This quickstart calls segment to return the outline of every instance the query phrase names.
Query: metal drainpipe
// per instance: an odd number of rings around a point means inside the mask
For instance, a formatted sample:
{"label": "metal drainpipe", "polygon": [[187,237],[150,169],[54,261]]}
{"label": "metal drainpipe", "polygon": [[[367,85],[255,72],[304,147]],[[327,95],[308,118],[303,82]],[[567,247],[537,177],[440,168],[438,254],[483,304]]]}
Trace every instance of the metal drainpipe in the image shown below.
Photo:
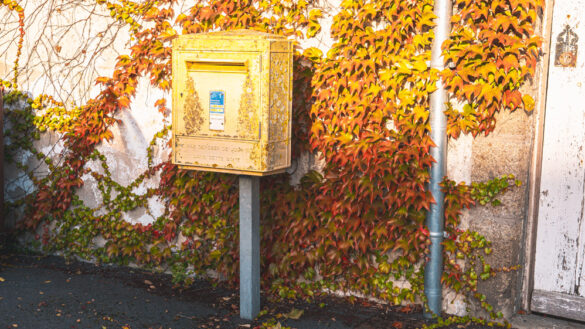
{"label": "metal drainpipe", "polygon": [[[432,318],[434,314],[440,315],[442,308],[442,291],[441,280],[443,264],[442,245],[444,230],[444,195],[439,185],[445,175],[447,144],[445,106],[448,100],[443,83],[439,78],[437,82],[437,90],[430,95],[430,130],[431,138],[437,146],[430,149],[431,156],[437,161],[431,165],[429,189],[436,203],[431,205],[426,218],[426,224],[430,233],[430,258],[425,266],[424,289],[430,311],[425,312],[425,317]],[[450,22],[452,11],[451,0],[435,0],[434,13],[437,17],[435,21],[434,34],[435,36],[431,53],[431,67],[441,71],[445,68],[442,54],[441,45],[450,36]]]}

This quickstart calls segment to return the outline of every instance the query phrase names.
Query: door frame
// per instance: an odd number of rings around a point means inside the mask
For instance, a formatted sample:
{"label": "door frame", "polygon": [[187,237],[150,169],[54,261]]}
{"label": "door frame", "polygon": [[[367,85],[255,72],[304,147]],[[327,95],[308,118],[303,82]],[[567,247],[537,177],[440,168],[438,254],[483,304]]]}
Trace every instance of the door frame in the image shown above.
{"label": "door frame", "polygon": [[522,267],[521,286],[519,290],[520,295],[516,304],[518,308],[527,311],[531,311],[531,305],[532,293],[534,285],[534,271],[536,240],[536,234],[538,219],[538,209],[539,205],[542,162],[546,105],[546,100],[548,85],[548,73],[551,49],[553,11],[555,2],[554,0],[545,0],[545,6],[539,31],[543,39],[542,49],[543,53],[542,59],[537,67],[538,69],[534,82],[537,86],[535,111],[534,134],[528,178],[528,193],[526,217],[524,222],[523,237]]}

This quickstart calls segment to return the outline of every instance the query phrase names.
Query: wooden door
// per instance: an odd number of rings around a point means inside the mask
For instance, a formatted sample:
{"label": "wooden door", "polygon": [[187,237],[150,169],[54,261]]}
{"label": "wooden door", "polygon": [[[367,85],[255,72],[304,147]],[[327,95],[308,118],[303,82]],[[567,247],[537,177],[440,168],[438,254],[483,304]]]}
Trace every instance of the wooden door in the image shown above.
{"label": "wooden door", "polygon": [[585,21],[581,22],[581,18],[585,16],[585,0],[555,1],[553,13],[551,47],[544,131],[543,151],[534,271],[534,288],[532,292],[531,310],[554,315],[585,321],[585,280],[583,268],[584,258],[585,234],[584,214],[585,204],[585,46]]}

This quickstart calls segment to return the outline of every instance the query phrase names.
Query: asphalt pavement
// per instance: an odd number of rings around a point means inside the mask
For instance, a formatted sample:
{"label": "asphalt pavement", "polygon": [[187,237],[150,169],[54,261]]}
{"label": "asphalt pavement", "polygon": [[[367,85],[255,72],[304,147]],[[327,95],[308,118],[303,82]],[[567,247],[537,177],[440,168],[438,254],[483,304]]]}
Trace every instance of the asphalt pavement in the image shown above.
{"label": "asphalt pavement", "polygon": [[[289,328],[309,329],[330,328],[337,329],[420,328],[433,322],[424,319],[420,307],[396,307],[374,303],[364,300],[352,304],[345,299],[327,295],[312,302],[296,302],[263,300],[263,311],[255,321],[242,320],[239,316],[239,298],[237,289],[212,284],[204,280],[196,280],[192,286],[185,288],[174,286],[170,275],[153,273],[128,267],[100,265],[65,259],[61,257],[24,254],[4,253],[0,249],[0,328],[43,329],[87,328],[107,329],[166,328],[182,329],[193,328]],[[519,315],[511,320],[512,327],[529,329],[568,328],[585,328],[584,324],[535,315]],[[451,326],[451,328],[489,328],[472,324]]]}

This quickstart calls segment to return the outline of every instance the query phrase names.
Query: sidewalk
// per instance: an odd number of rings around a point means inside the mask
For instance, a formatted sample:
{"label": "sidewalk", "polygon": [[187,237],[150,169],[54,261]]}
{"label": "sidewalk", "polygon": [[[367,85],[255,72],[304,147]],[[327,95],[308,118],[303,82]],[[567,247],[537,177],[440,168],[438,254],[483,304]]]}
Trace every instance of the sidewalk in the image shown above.
{"label": "sidewalk", "polygon": [[574,329],[585,328],[584,324],[577,323],[555,318],[546,317],[541,315],[528,314],[526,315],[518,315],[511,319],[511,323],[513,328],[522,329]]}
{"label": "sidewalk", "polygon": [[196,282],[193,286],[185,290],[173,289],[170,275],[154,274],[124,267],[97,266],[79,262],[66,263],[60,257],[0,256],[0,328],[41,329],[80,328],[131,328],[256,328],[264,323],[299,328],[334,328],[338,329],[355,328],[417,328],[427,323],[419,312],[401,313],[388,306],[376,305],[352,305],[340,298],[326,298],[313,304],[301,303],[292,304],[263,301],[263,308],[268,312],[253,322],[239,319],[239,299],[237,291],[219,287],[215,288],[205,281]]}
{"label": "sidewalk", "polygon": [[[420,309],[400,308],[361,301],[353,305],[342,299],[334,297],[326,297],[311,304],[262,301],[265,313],[255,321],[246,321],[239,318],[239,298],[236,290],[212,286],[205,281],[197,281],[192,287],[182,290],[173,288],[170,275],[154,274],[124,267],[99,266],[78,262],[65,263],[64,259],[56,257],[17,256],[0,254],[0,328],[41,329],[84,328],[110,329],[165,328],[254,328],[266,325],[311,329],[324,328],[344,329],[349,328],[367,329],[378,328],[418,328],[431,323],[423,318]],[[514,328],[585,328],[576,324],[528,315],[513,319]],[[477,325],[453,325],[452,328],[485,328]]]}

